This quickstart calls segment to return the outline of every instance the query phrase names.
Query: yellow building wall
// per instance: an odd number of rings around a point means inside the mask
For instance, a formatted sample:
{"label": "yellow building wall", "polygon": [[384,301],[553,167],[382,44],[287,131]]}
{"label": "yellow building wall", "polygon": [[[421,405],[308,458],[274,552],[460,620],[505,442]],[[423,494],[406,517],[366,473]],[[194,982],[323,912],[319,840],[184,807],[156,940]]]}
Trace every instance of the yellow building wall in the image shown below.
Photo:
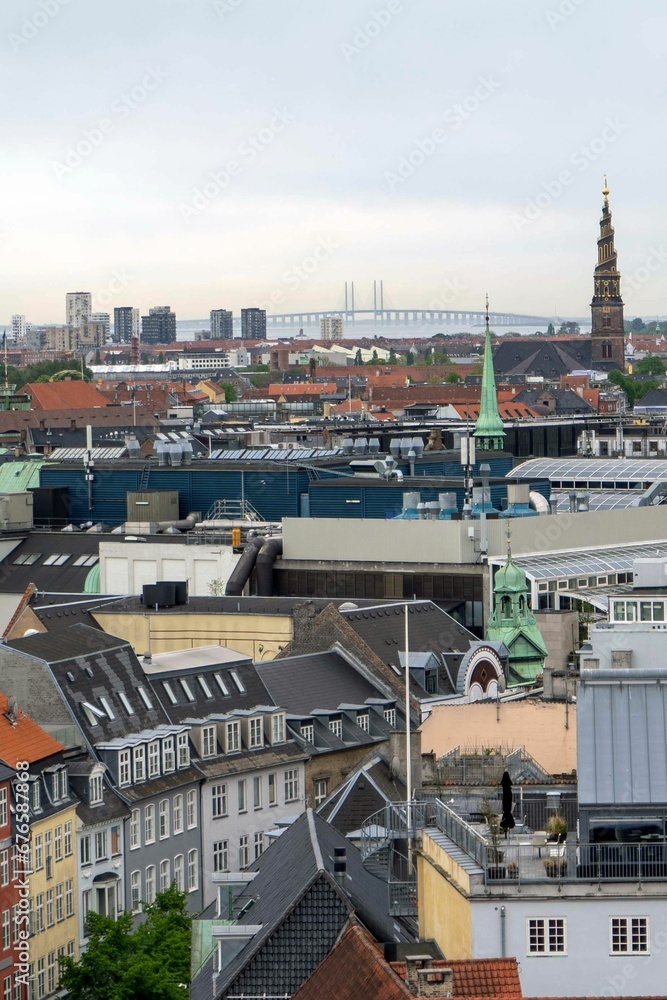
{"label": "yellow building wall", "polygon": [[[28,874],[30,899],[33,907],[33,918],[36,896],[42,892],[44,896],[44,930],[30,937],[30,962],[34,964],[36,976],[39,958],[43,958],[46,967],[49,953],[63,947],[66,955],[68,943],[74,941],[74,958],[79,959],[77,860],[76,811],[73,805],[43,820],[35,817],[31,823],[31,848],[32,874]],[[41,835],[43,856],[45,862],[44,844],[46,831],[51,831],[53,866],[53,876],[47,879],[45,863],[39,871],[35,867],[35,838]],[[46,925],[46,893],[52,888],[54,897],[54,920],[56,909],[56,886],[63,885],[63,921],[56,920],[51,928]],[[63,830],[63,859],[56,862],[54,851],[54,830],[59,825]],[[66,881],[71,878],[73,887],[73,914],[70,918],[66,916]],[[72,853],[67,857],[64,852],[64,827],[67,822],[71,822],[72,836]]]}
{"label": "yellow building wall", "polygon": [[148,650],[149,627],[151,652],[156,653],[219,644],[249,655],[256,661],[273,659],[282,647],[286,646],[293,638],[292,616],[243,614],[134,612],[110,614],[100,610],[92,615],[105,632],[128,640],[137,654],[141,655]]}
{"label": "yellow building wall", "polygon": [[471,906],[468,896],[470,884],[468,874],[437,844],[424,833],[421,853],[417,857],[419,932],[421,939],[435,939],[447,959],[468,959],[472,957],[472,919]]}

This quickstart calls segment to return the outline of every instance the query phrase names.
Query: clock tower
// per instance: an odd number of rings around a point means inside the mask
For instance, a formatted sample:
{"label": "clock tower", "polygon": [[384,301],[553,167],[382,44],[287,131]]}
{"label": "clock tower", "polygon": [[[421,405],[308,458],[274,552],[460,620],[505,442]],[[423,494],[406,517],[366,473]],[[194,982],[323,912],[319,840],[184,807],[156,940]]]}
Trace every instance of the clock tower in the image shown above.
{"label": "clock tower", "polygon": [[600,222],[600,236],[598,240],[598,259],[594,274],[594,295],[591,303],[592,321],[591,368],[606,371],[617,369],[624,371],[625,363],[623,305],[620,289],[620,275],[617,268],[617,256],[614,244],[614,232],[609,204],[609,191],[605,175],[602,215]]}

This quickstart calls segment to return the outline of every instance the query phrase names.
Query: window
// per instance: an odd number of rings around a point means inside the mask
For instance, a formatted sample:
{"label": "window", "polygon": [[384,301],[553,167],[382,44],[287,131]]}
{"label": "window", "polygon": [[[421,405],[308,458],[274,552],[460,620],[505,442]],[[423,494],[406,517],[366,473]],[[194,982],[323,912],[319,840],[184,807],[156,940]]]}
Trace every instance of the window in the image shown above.
{"label": "window", "polygon": [[119,785],[122,787],[129,785],[131,781],[130,766],[130,750],[124,750],[119,752]]}
{"label": "window", "polygon": [[173,801],[173,832],[175,835],[183,832],[183,797],[181,793],[175,795]]}
{"label": "window", "polygon": [[186,697],[188,701],[193,702],[195,701],[195,697],[186,679],[180,679],[180,683]]}
{"label": "window", "polygon": [[40,999],[44,997],[46,989],[45,980],[45,960],[43,957],[37,959],[37,994]]}
{"label": "window", "polygon": [[262,780],[261,776],[255,776],[253,779],[253,805],[255,810],[262,809]]}
{"label": "window", "polygon": [[130,850],[138,849],[141,845],[140,834],[140,812],[138,808],[132,810],[130,818]]}
{"label": "window", "polygon": [[341,719],[334,719],[329,721],[329,729],[338,739],[342,739],[343,732],[342,721]]}
{"label": "window", "polygon": [[38,779],[32,785],[32,811],[36,813],[41,811],[41,802],[40,787]]}
{"label": "window", "polygon": [[611,954],[649,954],[649,939],[648,926],[649,922],[647,917],[612,917],[610,921],[611,941]]}
{"label": "window", "polygon": [[47,928],[53,926],[55,922],[54,915],[54,891],[52,887],[46,891],[46,924]]}
{"label": "window", "polygon": [[62,849],[62,826],[55,826],[54,833],[54,856],[56,862],[61,861],[63,856]]}
{"label": "window", "polygon": [[263,721],[261,717],[254,717],[249,720],[249,748],[257,748],[263,746]]}
{"label": "window", "polygon": [[206,698],[211,699],[213,695],[212,691],[205,677],[201,676],[197,676],[197,680]]}
{"label": "window", "polygon": [[103,778],[101,774],[90,775],[89,784],[90,804],[93,805],[103,803]]}
{"label": "window", "polygon": [[[86,835],[81,838],[80,845],[80,860],[82,865],[87,865],[91,863],[91,839],[90,835]],[[40,856],[41,854],[41,843],[40,845]],[[37,849],[37,843],[36,845],[36,851]]]}
{"label": "window", "polygon": [[240,723],[236,721],[226,723],[226,752],[228,753],[240,750]]}
{"label": "window", "polygon": [[97,861],[108,858],[107,841],[107,830],[103,830],[95,833],[95,856]]}
{"label": "window", "polygon": [[56,921],[59,922],[64,919],[64,885],[61,883],[56,886],[55,898],[56,908]]}
{"label": "window", "polygon": [[122,691],[117,691],[118,697],[126,712],[130,716],[135,714],[134,709],[131,704],[126,694]]}
{"label": "window", "polygon": [[239,844],[239,867],[241,871],[249,865],[249,851],[248,836],[244,835],[240,837]]}
{"label": "window", "polygon": [[168,681],[163,681],[163,686],[171,704],[176,705],[178,701],[171,685]]}
{"label": "window", "polygon": [[314,723],[303,723],[300,727],[300,734],[303,739],[309,743],[314,744]]}
{"label": "window", "polygon": [[5,826],[8,822],[8,798],[7,787],[3,786],[0,790],[0,826]]}
{"label": "window", "polygon": [[3,979],[3,1000],[12,1000],[12,976],[8,976]]}
{"label": "window", "polygon": [[268,776],[268,800],[269,806],[273,806],[277,805],[277,791],[276,774],[271,772]]}
{"label": "window", "polygon": [[170,862],[168,858],[160,862],[159,881],[159,891],[163,892],[170,887],[171,881]]}
{"label": "window", "polygon": [[229,840],[224,840],[213,843],[213,872],[225,872],[229,871]]}
{"label": "window", "polygon": [[216,727],[213,725],[203,727],[202,732],[202,757],[210,757],[216,755]]}
{"label": "window", "polygon": [[24,553],[18,556],[13,562],[14,565],[34,565],[42,555],[40,551],[39,553]]}
{"label": "window", "polygon": [[357,716],[357,724],[359,728],[366,732],[369,732],[369,712],[360,712]]}
{"label": "window", "polygon": [[140,911],[141,897],[141,872],[136,870],[131,873],[131,910],[134,914]]}
{"label": "window", "polygon": [[289,769],[284,772],[285,802],[289,802],[297,800],[299,795],[298,784],[298,769]]}
{"label": "window", "polygon": [[191,892],[196,891],[198,887],[198,854],[197,849],[191,849],[188,853],[188,891]]}
{"label": "window", "polygon": [[77,566],[91,567],[99,561],[99,557],[95,555],[81,555],[75,559],[72,565]]}
{"label": "window", "polygon": [[0,884],[6,887],[9,883],[9,849],[5,849],[0,852]]}
{"label": "window", "polygon": [[529,918],[527,922],[528,926],[528,954],[565,954],[566,950],[565,925],[565,918]]}
{"label": "window", "polygon": [[264,836],[263,832],[258,832],[254,834],[254,858],[255,860],[259,858],[263,852],[264,848]]}
{"label": "window", "polygon": [[136,690],[140,697],[144,705],[149,711],[153,709],[153,705],[151,700],[146,690],[143,686],[138,686]]}
{"label": "window", "polygon": [[212,818],[218,818],[223,817],[228,815],[227,784],[218,784],[211,787]]}
{"label": "window", "polygon": [[242,779],[237,782],[238,800],[238,812],[243,813],[247,811],[246,794],[246,780]]}
{"label": "window", "polygon": [[184,858],[181,853],[174,858],[174,881],[176,889],[180,892],[184,891],[183,881],[184,873]]}
{"label": "window", "polygon": [[394,707],[390,709],[385,709],[383,714],[385,720],[390,726],[395,727],[396,725],[396,711]]}
{"label": "window", "polygon": [[154,811],[154,804],[145,805],[144,814],[144,843],[149,844],[154,842],[155,838]]}
{"label": "window", "polygon": [[163,740],[163,773],[172,773],[175,769],[175,765],[174,744],[173,737],[169,736]]}
{"label": "window", "polygon": [[44,930],[44,893],[38,893],[35,898],[35,930],[37,934]]}
{"label": "window", "polygon": [[74,959],[75,949],[75,943],[73,939],[67,942],[67,956]]}
{"label": "window", "polygon": [[155,901],[155,865],[151,865],[146,868],[145,875],[145,900],[148,905]]}
{"label": "window", "polygon": [[188,733],[182,733],[178,735],[178,768],[188,767],[190,763],[190,758],[188,738]]}
{"label": "window", "polygon": [[110,831],[111,845],[111,852],[112,856],[116,856],[121,853],[121,829],[119,825],[113,826]]}
{"label": "window", "polygon": [[314,795],[315,807],[319,806],[326,798],[328,794],[328,778],[323,778],[314,780]]}
{"label": "window", "polygon": [[82,912],[84,927],[85,927],[91,907],[92,893],[92,889],[83,890],[82,897]]}
{"label": "window", "polygon": [[71,856],[73,852],[72,843],[72,821],[67,821],[64,825],[64,851],[65,857]]}
{"label": "window", "polygon": [[49,830],[44,833],[44,845],[45,867],[46,877],[47,879],[51,878],[53,873],[52,868],[53,864],[52,847],[52,832]]}
{"label": "window", "polygon": [[55,991],[55,951],[48,952],[47,961],[47,990],[50,994]]}
{"label": "window", "polygon": [[139,746],[134,749],[134,776],[135,782],[139,782],[144,781],[146,777],[145,770],[145,746]]}
{"label": "window", "polygon": [[214,673],[214,678],[223,696],[229,696],[229,691],[220,673]]}
{"label": "window", "polygon": [[11,946],[11,912],[9,908],[2,911],[2,946],[4,950]]}
{"label": "window", "polygon": [[285,714],[272,715],[271,726],[272,737],[271,735],[272,744],[277,744],[285,741]]}
{"label": "window", "polygon": [[235,670],[230,670],[229,674],[233,681],[237,689],[241,693],[246,693],[246,690],[240,678]]}
{"label": "window", "polygon": [[169,837],[169,801],[166,799],[160,801],[159,806],[159,837],[161,840]]}
{"label": "window", "polygon": [[74,916],[73,886],[73,879],[71,878],[66,880],[65,885],[65,905],[66,915],[68,918]]}
{"label": "window", "polygon": [[186,804],[187,814],[187,828],[190,829],[197,827],[197,792],[195,788],[187,792],[187,800]]}
{"label": "window", "polygon": [[108,718],[113,721],[115,718],[115,714],[112,707],[107,698],[103,697],[100,697],[100,702]]}
{"label": "window", "polygon": [[160,745],[158,741],[154,741],[149,744],[148,749],[148,771],[149,777],[157,777],[160,772]]}
{"label": "window", "polygon": [[55,553],[48,556],[44,561],[43,566],[59,566],[63,565],[69,559],[71,554],[63,554]]}

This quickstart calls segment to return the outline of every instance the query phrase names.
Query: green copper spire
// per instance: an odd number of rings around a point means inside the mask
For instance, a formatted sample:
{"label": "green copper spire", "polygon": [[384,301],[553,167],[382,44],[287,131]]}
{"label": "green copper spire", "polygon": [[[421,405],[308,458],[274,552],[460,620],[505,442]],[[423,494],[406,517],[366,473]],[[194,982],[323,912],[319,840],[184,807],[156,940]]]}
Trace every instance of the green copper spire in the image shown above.
{"label": "green copper spire", "polygon": [[489,321],[489,302],[487,293],[486,300],[486,324],[484,356],[479,415],[475,425],[474,436],[477,440],[478,446],[483,450],[503,450],[505,433],[498,410]]}

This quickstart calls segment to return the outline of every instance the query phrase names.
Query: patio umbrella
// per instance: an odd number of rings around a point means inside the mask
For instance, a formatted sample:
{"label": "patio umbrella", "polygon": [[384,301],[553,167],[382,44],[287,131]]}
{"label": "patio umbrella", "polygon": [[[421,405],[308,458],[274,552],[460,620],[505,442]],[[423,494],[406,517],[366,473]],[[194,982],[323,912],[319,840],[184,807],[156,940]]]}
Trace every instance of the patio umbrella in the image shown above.
{"label": "patio umbrella", "polygon": [[513,802],[512,791],[512,782],[507,770],[505,770],[501,779],[502,793],[502,817],[500,822],[500,826],[505,832],[506,838],[509,832],[515,825],[515,820],[512,813]]}

